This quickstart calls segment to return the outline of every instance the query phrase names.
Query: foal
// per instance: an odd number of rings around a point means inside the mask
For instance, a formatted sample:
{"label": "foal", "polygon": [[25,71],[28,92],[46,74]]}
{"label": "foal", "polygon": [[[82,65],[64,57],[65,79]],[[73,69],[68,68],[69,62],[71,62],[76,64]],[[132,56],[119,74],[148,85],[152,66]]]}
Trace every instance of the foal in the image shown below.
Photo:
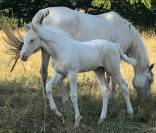
{"label": "foal", "polygon": [[80,42],[73,39],[68,36],[59,33],[54,31],[52,27],[48,26],[42,26],[44,27],[36,26],[31,26],[31,28],[26,34],[24,38],[24,44],[20,56],[21,60],[26,61],[27,59],[36,49],[41,48],[46,49],[51,57],[52,57],[53,61],[52,65],[55,71],[54,75],[49,81],[46,86],[46,92],[49,99],[51,109],[59,116],[63,116],[58,110],[55,104],[52,94],[52,87],[62,81],[65,77],[69,77],[70,87],[70,94],[71,100],[73,104],[75,113],[75,126],[79,126],[80,120],[81,118],[78,106],[77,89],[77,75],[81,72],[94,71],[101,86],[103,98],[102,112],[100,118],[99,123],[103,122],[106,117],[108,100],[110,93],[110,89],[107,83],[104,75],[105,71],[109,73],[117,84],[118,84],[122,91],[126,100],[127,108],[128,113],[133,114],[133,111],[129,96],[127,85],[120,73],[120,63],[121,59],[133,65],[136,65],[136,60],[130,58],[125,55],[118,44],[114,43],[104,40],[99,39],[86,42]]}

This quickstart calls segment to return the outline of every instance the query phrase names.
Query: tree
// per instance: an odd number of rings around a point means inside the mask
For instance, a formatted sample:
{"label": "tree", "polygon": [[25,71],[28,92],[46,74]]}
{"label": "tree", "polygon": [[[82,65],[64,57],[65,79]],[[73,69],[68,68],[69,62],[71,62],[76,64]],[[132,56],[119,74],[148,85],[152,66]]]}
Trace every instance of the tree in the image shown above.
{"label": "tree", "polygon": [[[6,15],[10,17],[11,17],[12,13],[16,18],[24,20],[26,22],[30,22],[32,18],[36,13],[39,10],[43,8],[54,6],[64,6],[69,7],[73,9],[78,8],[83,8],[89,13],[93,14],[97,14],[106,12],[111,11],[115,11],[119,13],[126,18],[128,18],[130,21],[135,22],[142,25],[142,24],[151,25],[155,22],[154,12],[156,12],[156,10],[153,5],[155,0],[107,0],[0,0],[0,10],[4,10],[7,9],[7,11]],[[9,13],[8,10],[12,10]]]}
{"label": "tree", "polygon": [[[110,9],[113,2],[114,3],[116,1],[123,1],[121,0],[93,0],[92,3],[92,5],[96,7],[100,7],[106,9]],[[134,4],[141,3],[145,5],[147,9],[148,7],[150,10],[151,6],[152,0],[124,0],[132,4],[133,5]]]}

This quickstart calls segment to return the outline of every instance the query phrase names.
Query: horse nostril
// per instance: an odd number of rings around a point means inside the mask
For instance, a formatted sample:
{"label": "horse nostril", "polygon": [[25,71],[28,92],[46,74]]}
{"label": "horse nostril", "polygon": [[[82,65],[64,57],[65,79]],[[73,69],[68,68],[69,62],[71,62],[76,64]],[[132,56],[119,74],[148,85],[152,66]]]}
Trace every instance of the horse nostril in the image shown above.
{"label": "horse nostril", "polygon": [[22,61],[26,61],[27,59],[27,55],[26,57],[23,53],[21,56],[20,54],[20,57]]}
{"label": "horse nostril", "polygon": [[21,59],[24,59],[24,55],[21,55]]}

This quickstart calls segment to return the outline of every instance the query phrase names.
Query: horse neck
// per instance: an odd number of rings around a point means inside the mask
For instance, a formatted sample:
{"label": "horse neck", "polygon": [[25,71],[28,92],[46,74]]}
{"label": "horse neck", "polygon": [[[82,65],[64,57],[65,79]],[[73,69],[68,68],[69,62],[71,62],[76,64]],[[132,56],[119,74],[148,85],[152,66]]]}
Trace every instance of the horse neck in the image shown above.
{"label": "horse neck", "polygon": [[47,50],[50,55],[54,58],[57,58],[61,52],[61,51],[65,49],[66,45],[71,42],[73,41],[68,37],[67,37],[64,35],[59,34],[55,32],[50,32],[50,34],[41,38],[43,42],[42,44],[43,48]]}
{"label": "horse neck", "polygon": [[52,43],[47,43],[47,41],[43,40],[42,39],[42,44],[41,44],[43,49],[45,49],[48,53],[50,56],[53,56],[51,57],[56,59],[58,57],[58,53],[54,47],[52,47],[54,46],[50,44]]}
{"label": "horse neck", "polygon": [[137,63],[134,67],[135,74],[136,73],[141,73],[145,71],[146,71],[148,64],[149,64],[148,59],[147,53],[142,39],[140,35],[136,29],[134,29],[133,43],[131,51],[131,56],[137,60]]}

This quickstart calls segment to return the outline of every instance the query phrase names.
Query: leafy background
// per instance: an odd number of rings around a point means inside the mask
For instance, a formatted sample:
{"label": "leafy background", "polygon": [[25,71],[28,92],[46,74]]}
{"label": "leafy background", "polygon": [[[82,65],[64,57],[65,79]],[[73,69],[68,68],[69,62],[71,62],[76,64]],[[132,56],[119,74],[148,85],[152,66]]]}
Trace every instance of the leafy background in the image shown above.
{"label": "leafy background", "polygon": [[27,22],[30,22],[32,18],[38,10],[44,8],[52,6],[65,6],[69,7],[73,9],[78,8],[82,8],[87,12],[93,14],[97,14],[110,11],[115,11],[119,13],[124,17],[128,19],[135,24],[140,26],[149,27],[156,27],[156,1],[154,0],[0,0],[0,8],[1,14],[5,15],[6,16],[13,16],[17,18],[19,22],[20,25],[21,21]]}

